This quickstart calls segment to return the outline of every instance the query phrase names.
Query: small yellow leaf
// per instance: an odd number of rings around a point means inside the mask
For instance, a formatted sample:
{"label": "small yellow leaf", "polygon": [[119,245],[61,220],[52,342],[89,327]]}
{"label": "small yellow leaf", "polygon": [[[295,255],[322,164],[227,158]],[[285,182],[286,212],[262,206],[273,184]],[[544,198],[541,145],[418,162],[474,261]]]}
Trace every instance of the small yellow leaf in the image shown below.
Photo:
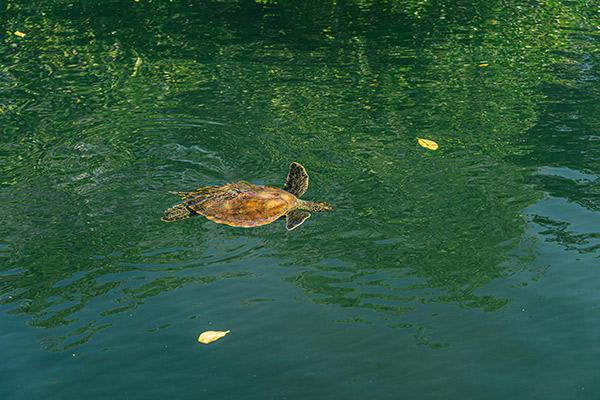
{"label": "small yellow leaf", "polygon": [[138,56],[134,65],[132,75],[131,73],[131,77],[133,77],[137,76],[141,66],[142,66],[143,62],[142,58]]}
{"label": "small yellow leaf", "polygon": [[419,145],[425,148],[432,150],[437,150],[439,146],[437,143],[431,140],[426,139],[418,138],[418,141]]}
{"label": "small yellow leaf", "polygon": [[481,67],[487,67],[490,65],[487,63],[482,63],[477,66]]}
{"label": "small yellow leaf", "polygon": [[26,34],[22,32],[18,31],[15,31],[14,34],[16,36],[21,37],[21,38],[26,36]]}
{"label": "small yellow leaf", "polygon": [[205,344],[208,344],[213,342],[223,337],[229,333],[230,331],[228,330],[226,331],[207,331],[202,333],[198,338],[198,342]]}

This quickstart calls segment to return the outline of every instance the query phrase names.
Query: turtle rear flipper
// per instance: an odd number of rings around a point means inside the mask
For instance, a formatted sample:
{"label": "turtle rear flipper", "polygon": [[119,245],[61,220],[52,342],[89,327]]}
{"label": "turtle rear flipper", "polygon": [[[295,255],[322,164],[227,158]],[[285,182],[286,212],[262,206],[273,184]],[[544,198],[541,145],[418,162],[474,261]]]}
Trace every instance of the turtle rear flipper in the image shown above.
{"label": "turtle rear flipper", "polygon": [[191,210],[184,204],[178,204],[164,211],[164,217],[161,218],[162,221],[167,222],[172,222],[180,220],[189,218],[191,216],[197,214]]}
{"label": "turtle rear flipper", "polygon": [[190,193],[194,193],[193,192],[189,192],[175,191],[169,191],[169,193],[180,197],[184,198],[190,195]]}
{"label": "turtle rear flipper", "polygon": [[295,210],[290,212],[286,216],[286,230],[290,231],[298,227],[307,219],[312,215],[309,212],[301,210]]}
{"label": "turtle rear flipper", "polygon": [[290,171],[287,177],[284,189],[290,193],[298,197],[302,196],[306,191],[308,187],[309,181],[309,177],[307,173],[305,168],[300,164],[296,162],[292,162],[290,166]]}
{"label": "turtle rear flipper", "polygon": [[169,193],[180,197],[184,200],[187,200],[194,197],[210,194],[219,189],[219,187],[217,186],[207,186],[199,188],[193,191],[186,192],[182,191],[170,191]]}

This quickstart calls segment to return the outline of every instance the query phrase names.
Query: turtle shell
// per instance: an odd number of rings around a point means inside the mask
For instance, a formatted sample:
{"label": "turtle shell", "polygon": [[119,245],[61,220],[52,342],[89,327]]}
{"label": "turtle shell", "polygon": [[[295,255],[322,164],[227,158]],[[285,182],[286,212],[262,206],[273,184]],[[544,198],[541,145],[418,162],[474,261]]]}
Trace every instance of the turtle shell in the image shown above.
{"label": "turtle shell", "polygon": [[239,227],[253,227],[271,223],[287,213],[297,205],[298,199],[292,194],[284,190],[267,186],[257,186],[243,181],[222,186],[213,186],[198,190],[196,196],[191,196],[184,200],[188,208],[214,222]]}

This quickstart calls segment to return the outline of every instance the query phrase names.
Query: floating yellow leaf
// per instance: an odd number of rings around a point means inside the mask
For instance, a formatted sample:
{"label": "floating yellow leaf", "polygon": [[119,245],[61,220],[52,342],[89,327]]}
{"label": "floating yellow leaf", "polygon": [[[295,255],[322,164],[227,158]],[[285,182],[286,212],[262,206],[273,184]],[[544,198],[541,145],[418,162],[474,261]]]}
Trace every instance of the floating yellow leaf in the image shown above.
{"label": "floating yellow leaf", "polygon": [[487,67],[490,65],[487,63],[482,63],[477,66],[481,67]]}
{"label": "floating yellow leaf", "polygon": [[419,145],[425,148],[432,150],[437,150],[439,146],[437,143],[431,140],[426,139],[418,138],[418,141]]}
{"label": "floating yellow leaf", "polygon": [[226,331],[207,331],[202,333],[198,338],[198,342],[205,344],[208,344],[213,342],[223,337],[229,333],[230,331],[228,330]]}
{"label": "floating yellow leaf", "polygon": [[21,37],[21,38],[26,36],[26,34],[22,32],[18,31],[15,31],[14,34],[16,36]]}
{"label": "floating yellow leaf", "polygon": [[133,77],[137,76],[138,73],[141,66],[142,66],[143,62],[142,58],[138,56],[134,65],[132,75],[131,73],[131,77]]}

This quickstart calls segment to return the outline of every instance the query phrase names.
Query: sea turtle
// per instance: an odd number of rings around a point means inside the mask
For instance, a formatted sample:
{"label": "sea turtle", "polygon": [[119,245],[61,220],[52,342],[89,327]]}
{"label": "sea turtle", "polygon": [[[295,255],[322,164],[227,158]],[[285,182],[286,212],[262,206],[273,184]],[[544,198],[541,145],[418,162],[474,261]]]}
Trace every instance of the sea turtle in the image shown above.
{"label": "sea turtle", "polygon": [[243,181],[217,186],[206,186],[191,192],[172,192],[182,197],[183,202],[165,210],[162,220],[166,222],[172,222],[200,214],[217,223],[246,228],[269,224],[285,215],[286,219],[286,228],[290,230],[295,229],[311,216],[310,212],[317,212],[332,211],[331,206],[325,203],[306,201],[298,199],[307,191],[309,178],[305,168],[296,161],[290,164],[290,171],[283,189],[267,186],[256,185]]}

